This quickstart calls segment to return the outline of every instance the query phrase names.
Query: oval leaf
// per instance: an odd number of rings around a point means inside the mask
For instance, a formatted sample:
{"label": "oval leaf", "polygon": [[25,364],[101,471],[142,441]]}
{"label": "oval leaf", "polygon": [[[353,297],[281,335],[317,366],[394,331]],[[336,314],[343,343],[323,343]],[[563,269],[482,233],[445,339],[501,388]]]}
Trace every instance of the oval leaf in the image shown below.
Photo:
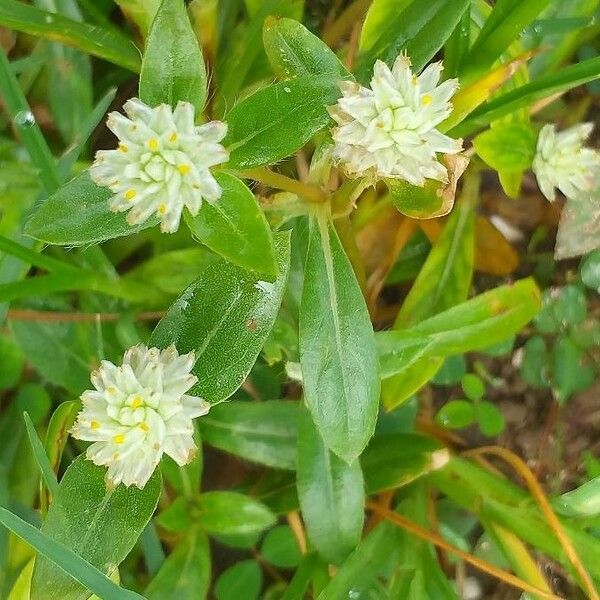
{"label": "oval leaf", "polygon": [[[121,485],[107,491],[104,478],[105,470],[80,456],[69,466],[60,483],[58,495],[54,498],[42,527],[42,534],[71,549],[106,575],[110,575],[129,553],[154,512],[161,492],[161,477],[158,470],[142,490]],[[90,594],[84,587],[45,557],[37,556],[33,574],[31,600],[61,598],[61,600],[85,600]]]}
{"label": "oval leaf", "polygon": [[351,265],[345,254],[335,230],[330,224],[321,221],[312,223],[305,269],[305,276],[300,311],[300,354],[306,403],[327,447],[348,462],[352,462],[366,445],[374,430],[377,415],[380,389],[372,326],[365,302]]}
{"label": "oval leaf", "polygon": [[331,121],[326,107],[335,103],[341,94],[335,79],[330,76],[304,76],[292,80],[274,84],[259,90],[238,103],[227,115],[228,133],[224,143],[230,149],[230,159],[228,166],[235,169],[250,168],[274,163],[295,152],[311,139],[313,135],[326,126]]}
{"label": "oval leaf", "polygon": [[163,0],[155,16],[147,41],[141,68],[139,88],[140,100],[151,106],[157,106],[164,103],[175,107],[180,100],[192,103],[198,112],[202,111],[206,98],[206,72],[201,51],[188,17],[184,0]]}
{"label": "oval leaf", "polygon": [[275,524],[276,517],[264,504],[245,495],[233,492],[216,491],[201,494],[199,498],[200,511],[198,516],[201,526],[209,533],[220,535],[247,535],[261,532]]}
{"label": "oval leaf", "polygon": [[214,176],[223,190],[221,198],[214,203],[205,202],[194,218],[187,210],[185,216],[186,222],[197,239],[219,255],[242,267],[260,272],[274,278],[277,274],[277,267],[273,237],[269,226],[254,196],[244,183],[232,175],[225,173],[219,173]]}
{"label": "oval leaf", "polygon": [[114,238],[133,234],[157,224],[158,220],[152,217],[139,226],[132,226],[128,224],[124,213],[113,213],[109,207],[109,200],[113,194],[108,188],[100,187],[93,182],[86,171],[61,187],[38,208],[25,226],[25,234],[50,244],[76,246],[102,242]]}
{"label": "oval leaf", "polygon": [[273,325],[280,306],[288,272],[290,252],[290,239],[287,233],[275,235],[275,243],[279,275],[274,283],[265,282],[257,273],[251,273],[224,260],[217,261],[206,268],[199,279],[190,286],[169,309],[152,334],[150,344],[163,348],[174,343],[180,353],[195,351],[197,361],[193,371],[198,378],[198,382],[190,393],[200,395],[212,404],[225,400],[239,388],[249,373]]}
{"label": "oval leaf", "polygon": [[320,75],[329,74],[342,79],[353,79],[353,77],[331,49],[319,38],[313,34],[295,19],[270,17],[264,21],[263,38],[264,48],[270,63],[277,76],[283,79],[288,79],[304,75]]}
{"label": "oval leaf", "polygon": [[344,560],[360,541],[364,515],[364,488],[362,472],[358,460],[350,465],[341,460],[327,449],[309,414],[305,412],[300,424],[298,449],[297,486],[300,505],[309,538],[319,552],[329,561],[338,564]]}
{"label": "oval leaf", "polygon": [[296,402],[270,401],[258,403],[254,402],[233,401],[213,408],[199,423],[203,441],[215,447],[245,459],[272,467],[295,470],[298,420],[300,405]]}

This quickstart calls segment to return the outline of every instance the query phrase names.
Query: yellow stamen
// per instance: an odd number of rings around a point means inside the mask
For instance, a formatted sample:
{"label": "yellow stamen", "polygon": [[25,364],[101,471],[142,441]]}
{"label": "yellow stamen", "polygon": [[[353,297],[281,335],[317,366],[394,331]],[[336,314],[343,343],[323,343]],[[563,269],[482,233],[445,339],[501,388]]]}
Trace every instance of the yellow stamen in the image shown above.
{"label": "yellow stamen", "polygon": [[158,212],[160,215],[164,215],[167,211],[167,207],[165,203],[159,205]]}
{"label": "yellow stamen", "polygon": [[98,421],[94,420],[92,420],[90,424],[91,429],[95,430],[100,428],[100,424]]}
{"label": "yellow stamen", "polygon": [[418,77],[417,75],[413,75],[412,78],[412,84],[415,85],[418,83]]}
{"label": "yellow stamen", "polygon": [[135,197],[137,193],[135,190],[131,189],[130,189],[126,191],[125,195],[125,199],[129,201],[133,200]]}
{"label": "yellow stamen", "polygon": [[424,94],[421,99],[421,103],[425,106],[430,105],[433,99],[431,95],[427,94]]}
{"label": "yellow stamen", "polygon": [[149,427],[147,423],[143,422],[142,421],[139,425],[140,429],[145,432],[148,432],[150,428]]}
{"label": "yellow stamen", "polygon": [[171,142],[175,142],[177,140],[178,136],[176,132],[174,132],[170,135],[169,140]]}
{"label": "yellow stamen", "polygon": [[113,442],[117,444],[123,444],[125,440],[125,435],[123,434],[118,434],[113,437]]}
{"label": "yellow stamen", "polygon": [[190,170],[190,166],[186,164],[183,164],[178,166],[178,171],[179,171],[181,175],[186,175]]}
{"label": "yellow stamen", "polygon": [[129,149],[128,148],[125,144],[121,143],[118,146],[119,151],[123,153],[127,153]]}
{"label": "yellow stamen", "polygon": [[132,408],[134,408],[134,409],[139,407],[143,404],[143,400],[141,396],[137,395],[138,396],[135,396],[132,402]]}
{"label": "yellow stamen", "polygon": [[156,138],[152,138],[148,140],[148,147],[151,149],[149,150],[156,151],[158,148],[158,141]]}
{"label": "yellow stamen", "polygon": [[113,395],[117,393],[117,389],[116,387],[111,385],[112,386],[108,386],[106,390],[108,394]]}

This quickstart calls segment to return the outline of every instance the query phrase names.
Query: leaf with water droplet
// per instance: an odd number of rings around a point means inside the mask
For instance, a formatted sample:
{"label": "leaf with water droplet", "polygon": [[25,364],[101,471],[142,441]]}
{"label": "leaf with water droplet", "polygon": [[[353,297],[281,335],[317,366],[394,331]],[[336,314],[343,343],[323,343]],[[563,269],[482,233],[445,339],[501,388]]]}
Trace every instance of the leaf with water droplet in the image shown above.
{"label": "leaf with water droplet", "polygon": [[272,328],[281,303],[288,272],[290,253],[290,238],[288,233],[280,233],[274,236],[278,275],[273,283],[265,281],[261,275],[247,271],[224,260],[217,261],[205,268],[199,279],[189,286],[169,310],[157,326],[150,339],[151,346],[165,347],[174,342],[180,353],[192,351],[196,352],[196,362],[193,371],[199,380],[190,393],[199,395],[212,404],[225,400],[239,388],[248,375]]}

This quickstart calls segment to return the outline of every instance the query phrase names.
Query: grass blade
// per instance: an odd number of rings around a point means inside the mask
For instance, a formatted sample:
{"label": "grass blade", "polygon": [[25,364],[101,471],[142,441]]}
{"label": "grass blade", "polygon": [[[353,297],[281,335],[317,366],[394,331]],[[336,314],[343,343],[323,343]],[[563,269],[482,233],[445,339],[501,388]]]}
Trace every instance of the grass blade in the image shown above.
{"label": "grass blade", "polygon": [[11,29],[57,41],[98,57],[135,72],[139,72],[141,64],[141,55],[134,43],[124,35],[98,26],[83,23],[12,0],[2,0],[0,7],[0,24]]}
{"label": "grass blade", "polygon": [[[60,186],[60,180],[54,158],[32,113],[4,50],[0,54],[0,89],[8,112],[19,132],[33,164],[39,169],[41,181],[47,193],[51,193]],[[0,24],[3,24],[2,15],[4,8],[0,5]]]}
{"label": "grass blade", "polygon": [[109,578],[67,547],[50,539],[39,530],[15,515],[5,508],[0,507],[0,523],[26,542],[43,555],[53,562],[80,583],[104,600],[145,600],[139,594],[122,588],[114,583]]}
{"label": "grass blade", "polygon": [[52,497],[55,497],[58,492],[58,483],[55,475],[50,465],[44,448],[33,423],[28,413],[24,412],[24,419],[29,440],[37,463],[40,469],[43,480]]}

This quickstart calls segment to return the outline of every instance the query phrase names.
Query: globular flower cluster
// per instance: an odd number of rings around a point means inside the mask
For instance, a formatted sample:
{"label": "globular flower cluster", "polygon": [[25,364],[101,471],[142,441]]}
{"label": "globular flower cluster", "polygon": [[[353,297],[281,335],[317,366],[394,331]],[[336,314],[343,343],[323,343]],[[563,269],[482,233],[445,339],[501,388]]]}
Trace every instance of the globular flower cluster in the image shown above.
{"label": "globular flower cluster", "polygon": [[86,391],[81,396],[83,407],[71,432],[76,439],[94,442],[88,447],[86,457],[98,465],[108,467],[106,479],[110,487],[121,483],[144,488],[164,453],[169,455],[181,466],[191,462],[197,449],[193,439],[193,419],[208,412],[210,406],[204,399],[185,394],[198,380],[191,372],[195,361],[194,352],[180,356],[173,345],[164,350],[149,348],[140,344],[129,349],[125,354],[121,367],[105,360],[91,375],[91,381],[95,389]]}
{"label": "globular flower cluster", "polygon": [[350,177],[366,177],[374,181],[380,178],[402,179],[414,185],[423,186],[426,178],[447,182],[448,178],[447,168],[438,161],[438,153],[455,154],[462,150],[462,140],[453,139],[443,134],[436,127],[451,114],[452,106],[449,100],[458,88],[458,79],[449,79],[438,85],[443,68],[441,63],[430,64],[419,76],[413,74],[409,58],[401,54],[396,60],[391,70],[381,61],[376,61],[370,89],[353,82],[341,82],[342,96],[329,112],[338,125],[332,132],[334,143],[334,156]]}
{"label": "globular flower cluster", "polygon": [[107,125],[120,141],[116,150],[98,151],[89,173],[96,184],[109,188],[114,194],[110,202],[110,208],[115,212],[128,211],[127,220],[131,226],[141,224],[153,215],[159,216],[162,231],[170,233],[178,229],[183,209],[187,207],[192,215],[196,215],[200,209],[203,199],[213,203],[220,198],[222,191],[209,168],[228,160],[230,154],[220,143],[226,135],[227,127],[224,122],[214,121],[195,127],[193,105],[187,102],[179,102],[174,111],[166,103],[153,108],[135,98],[127,101],[124,108],[127,117],[115,111],[109,115]]}
{"label": "globular flower cluster", "polygon": [[559,189],[567,198],[576,198],[582,194],[591,191],[600,185],[600,152],[583,146],[593,129],[593,123],[581,123],[559,132],[553,124],[547,124],[541,130],[538,138],[536,153],[533,163],[533,168],[540,190],[549,201],[554,201],[556,196],[555,188]]}

